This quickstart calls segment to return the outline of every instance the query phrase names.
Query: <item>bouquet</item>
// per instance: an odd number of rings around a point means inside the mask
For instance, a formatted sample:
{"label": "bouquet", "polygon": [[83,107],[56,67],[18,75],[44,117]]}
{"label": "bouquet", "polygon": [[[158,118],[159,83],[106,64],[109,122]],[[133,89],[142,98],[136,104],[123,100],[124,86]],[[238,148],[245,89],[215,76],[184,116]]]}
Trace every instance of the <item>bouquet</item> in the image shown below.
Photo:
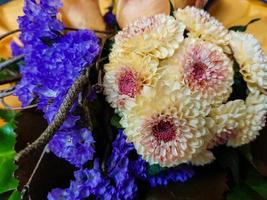
{"label": "bouquet", "polygon": [[[21,79],[14,89],[14,94],[18,96],[24,108],[35,106],[43,113],[48,125],[44,132],[33,142],[27,145],[16,154],[15,161],[19,163],[41,149],[41,156],[28,181],[22,185],[22,198],[30,198],[32,190],[31,182],[45,154],[52,153],[59,158],[66,161],[75,168],[73,176],[66,187],[52,188],[47,195],[48,200],[111,199],[134,199],[141,196],[142,186],[150,188],[186,181],[192,178],[200,167],[215,162],[219,151],[243,146],[255,140],[266,124],[267,110],[267,57],[254,35],[241,31],[248,26],[233,27],[229,30],[203,9],[191,6],[175,9],[174,4],[170,4],[171,12],[150,15],[140,16],[129,23],[117,20],[124,27],[120,30],[111,9],[105,17],[110,27],[108,31],[98,31],[84,30],[63,26],[59,12],[62,6],[61,0],[47,1],[25,0],[24,15],[18,19],[20,31],[19,40],[11,43],[13,58],[10,62],[19,64]],[[1,65],[6,67],[9,60]]]}

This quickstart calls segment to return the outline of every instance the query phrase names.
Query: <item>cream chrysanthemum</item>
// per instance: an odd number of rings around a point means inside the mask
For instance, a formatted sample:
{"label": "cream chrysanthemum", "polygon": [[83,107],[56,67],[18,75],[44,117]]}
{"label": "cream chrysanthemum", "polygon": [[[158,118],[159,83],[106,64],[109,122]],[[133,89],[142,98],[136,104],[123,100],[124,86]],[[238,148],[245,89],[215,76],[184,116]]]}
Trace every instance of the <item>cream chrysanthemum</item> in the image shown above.
{"label": "cream chrysanthemum", "polygon": [[162,14],[158,14],[153,16],[141,18],[134,22],[118,33],[115,37],[115,41],[110,57],[115,57],[120,56],[124,54],[128,54],[130,52],[135,52],[142,55],[151,55],[155,56],[160,59],[163,59],[167,57],[172,56],[175,50],[184,39],[183,34],[184,34],[185,26],[181,23],[177,22],[173,17]]}
{"label": "cream chrysanthemum", "polygon": [[230,138],[235,137],[236,130],[235,132],[235,130],[238,126],[240,122],[241,121],[239,120],[244,118],[246,114],[246,109],[245,102],[242,100],[235,100],[211,109],[209,116],[210,117],[214,120],[214,126],[211,126],[210,129],[214,136],[208,145],[208,148],[213,148],[214,146],[221,145],[227,143]]}
{"label": "cream chrysanthemum", "polygon": [[249,89],[253,92],[255,92],[255,90],[259,90],[267,95],[267,58],[259,43],[256,38],[252,35],[247,33],[236,32],[230,31],[230,45],[233,51],[234,56],[240,66],[240,71],[248,85]]}
{"label": "cream chrysanthemum", "polygon": [[138,154],[142,155],[143,158],[151,164],[158,164],[163,167],[168,167],[175,166],[181,163],[191,162],[192,156],[201,152],[206,140],[209,136],[209,132],[206,126],[206,120],[205,116],[209,109],[208,103],[192,97],[188,91],[184,90],[180,90],[172,94],[172,96],[167,96],[161,95],[161,91],[155,92],[156,96],[140,98],[136,106],[121,120],[121,124],[125,127],[125,132],[128,142],[133,142]]}
{"label": "cream chrysanthemum", "polygon": [[248,143],[255,139],[259,135],[259,131],[264,127],[266,123],[267,111],[267,96],[256,93],[252,94],[252,93],[247,97],[246,102],[246,111],[244,116],[243,114],[238,121],[238,125],[236,129],[233,130],[233,133],[234,137],[231,137],[228,141],[227,145],[235,147],[243,145]]}
{"label": "cream chrysanthemum", "polygon": [[202,166],[210,163],[215,160],[215,158],[212,152],[207,150],[203,150],[203,151],[196,155],[192,157],[191,161],[189,162],[192,164],[198,166]]}
{"label": "cream chrysanthemum", "polygon": [[246,102],[240,100],[232,101],[211,110],[209,116],[214,119],[215,125],[210,129],[213,134],[215,133],[216,135],[209,145],[209,149],[217,145],[226,143],[229,146],[237,147],[250,142],[256,138],[259,134],[259,131],[265,126],[267,111],[267,96],[257,93],[251,94],[247,97]]}
{"label": "cream chrysanthemum", "polygon": [[153,58],[149,56],[142,57],[133,53],[121,58],[120,57],[111,59],[109,63],[105,65],[104,88],[104,92],[106,96],[107,101],[111,104],[111,106],[119,111],[125,111],[131,108],[135,103],[136,97],[140,95],[146,96],[146,93],[154,83],[156,76],[157,68],[158,64],[158,60]]}
{"label": "cream chrysanthemum", "polygon": [[173,90],[178,89],[185,86],[190,88],[191,92],[196,93],[200,93],[203,99],[207,99],[212,104],[219,104],[227,100],[232,92],[233,76],[234,73],[233,68],[233,64],[231,60],[224,54],[221,48],[211,43],[205,42],[200,39],[186,38],[179,49],[175,53],[172,57],[164,61],[160,64],[160,68],[159,72],[161,75],[161,80],[158,84],[166,85]]}
{"label": "cream chrysanthemum", "polygon": [[181,22],[186,25],[186,29],[189,31],[188,34],[189,37],[199,37],[204,40],[207,41],[214,43],[222,47],[225,51],[229,52],[229,49],[228,44],[229,46],[228,30],[218,21],[213,17],[211,17],[206,11],[193,7],[189,7],[189,6],[183,9],[178,9],[174,14],[176,18],[179,22]]}

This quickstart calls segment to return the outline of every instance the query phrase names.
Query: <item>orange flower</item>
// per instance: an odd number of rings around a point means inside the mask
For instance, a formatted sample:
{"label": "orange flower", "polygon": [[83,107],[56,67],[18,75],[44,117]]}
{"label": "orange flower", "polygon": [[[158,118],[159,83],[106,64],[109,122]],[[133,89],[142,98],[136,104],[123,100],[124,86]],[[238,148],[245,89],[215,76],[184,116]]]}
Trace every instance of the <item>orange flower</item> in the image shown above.
{"label": "orange flower", "polygon": [[203,8],[207,2],[207,0],[171,0],[172,3],[175,9],[182,8],[183,8],[189,5],[190,6],[195,6],[199,8]]}
{"label": "orange flower", "polygon": [[63,7],[60,12],[64,25],[75,28],[83,29],[104,30],[105,30],[105,24],[100,11],[97,0],[62,0],[63,4]]}
{"label": "orange flower", "polygon": [[116,10],[117,10],[116,14],[118,23],[119,24],[121,28],[123,28],[130,24],[132,22],[141,17],[146,17],[161,13],[169,14],[170,10],[170,5],[169,0],[122,0],[118,0],[117,6]]}

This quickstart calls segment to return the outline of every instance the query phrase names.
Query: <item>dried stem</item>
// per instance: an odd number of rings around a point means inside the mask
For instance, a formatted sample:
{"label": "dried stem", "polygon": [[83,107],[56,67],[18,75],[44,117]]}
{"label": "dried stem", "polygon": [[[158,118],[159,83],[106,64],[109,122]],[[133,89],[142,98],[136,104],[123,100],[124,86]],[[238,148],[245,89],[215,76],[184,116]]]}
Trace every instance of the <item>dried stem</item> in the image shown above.
{"label": "dried stem", "polygon": [[19,81],[21,79],[21,75],[18,75],[16,76],[6,80],[0,81],[0,85],[6,84],[9,83],[13,83]]}
{"label": "dried stem", "polygon": [[47,150],[47,145],[46,145],[43,150],[39,158],[37,163],[34,168],[30,176],[30,177],[27,182],[24,186],[21,193],[21,199],[24,200],[25,198],[30,196],[29,191],[31,183],[42,161]]}
{"label": "dried stem", "polygon": [[[106,31],[92,30],[93,32],[97,33],[104,34],[108,35],[114,33],[112,32]],[[76,31],[80,30],[81,29],[69,27],[64,27],[65,30]]]}
{"label": "dried stem", "polygon": [[15,89],[15,86],[12,87],[4,90],[1,90],[0,93],[0,98],[2,98],[12,95]]}
{"label": "dried stem", "polygon": [[62,104],[61,104],[58,112],[54,118],[52,122],[38,138],[31,144],[17,154],[15,159],[16,161],[20,160],[23,156],[30,154],[33,151],[43,146],[43,145],[48,143],[55,133],[56,129],[57,131],[63,123],[67,115],[78,95],[81,91],[84,85],[89,82],[88,76],[91,66],[88,66],[84,72],[77,78],[69,90]]}
{"label": "dried stem", "polygon": [[21,55],[14,57],[1,63],[0,64],[0,70],[2,70],[7,67],[20,61],[24,58],[24,55]]}
{"label": "dried stem", "polygon": [[1,40],[8,36],[18,32],[21,30],[17,29],[12,31],[11,31],[1,35],[0,37],[0,41]]}

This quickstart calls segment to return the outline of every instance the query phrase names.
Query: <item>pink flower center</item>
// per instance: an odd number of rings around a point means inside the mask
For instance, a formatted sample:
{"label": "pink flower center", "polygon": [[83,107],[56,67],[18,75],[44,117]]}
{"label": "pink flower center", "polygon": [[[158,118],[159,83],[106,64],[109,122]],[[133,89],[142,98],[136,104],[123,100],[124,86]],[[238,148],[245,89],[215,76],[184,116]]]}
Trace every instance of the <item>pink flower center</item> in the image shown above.
{"label": "pink flower center", "polygon": [[123,72],[120,73],[118,80],[118,86],[120,94],[125,95],[126,95],[133,98],[140,92],[142,84],[138,78],[137,74],[132,71],[128,69],[124,69]]}
{"label": "pink flower center", "polygon": [[225,83],[224,81],[228,72],[224,64],[220,53],[215,50],[211,50],[204,44],[195,44],[195,46],[189,46],[187,52],[184,56],[183,61],[183,66],[185,74],[185,81],[192,90],[200,90],[204,91],[217,90]]}
{"label": "pink flower center", "polygon": [[157,141],[161,141],[168,142],[174,139],[176,135],[176,127],[172,121],[168,121],[160,120],[159,122],[154,125],[153,125],[152,129],[152,133],[157,140]]}
{"label": "pink flower center", "polygon": [[207,68],[208,67],[204,64],[200,62],[199,63],[195,63],[192,67],[192,70],[189,76],[192,76],[188,78],[191,79],[193,79],[199,82],[204,81],[202,80],[206,80],[205,72]]}
{"label": "pink flower center", "polygon": [[237,133],[235,129],[230,129],[225,131],[219,135],[216,136],[209,145],[210,150],[211,149],[216,146],[225,144],[230,139],[236,137]]}

